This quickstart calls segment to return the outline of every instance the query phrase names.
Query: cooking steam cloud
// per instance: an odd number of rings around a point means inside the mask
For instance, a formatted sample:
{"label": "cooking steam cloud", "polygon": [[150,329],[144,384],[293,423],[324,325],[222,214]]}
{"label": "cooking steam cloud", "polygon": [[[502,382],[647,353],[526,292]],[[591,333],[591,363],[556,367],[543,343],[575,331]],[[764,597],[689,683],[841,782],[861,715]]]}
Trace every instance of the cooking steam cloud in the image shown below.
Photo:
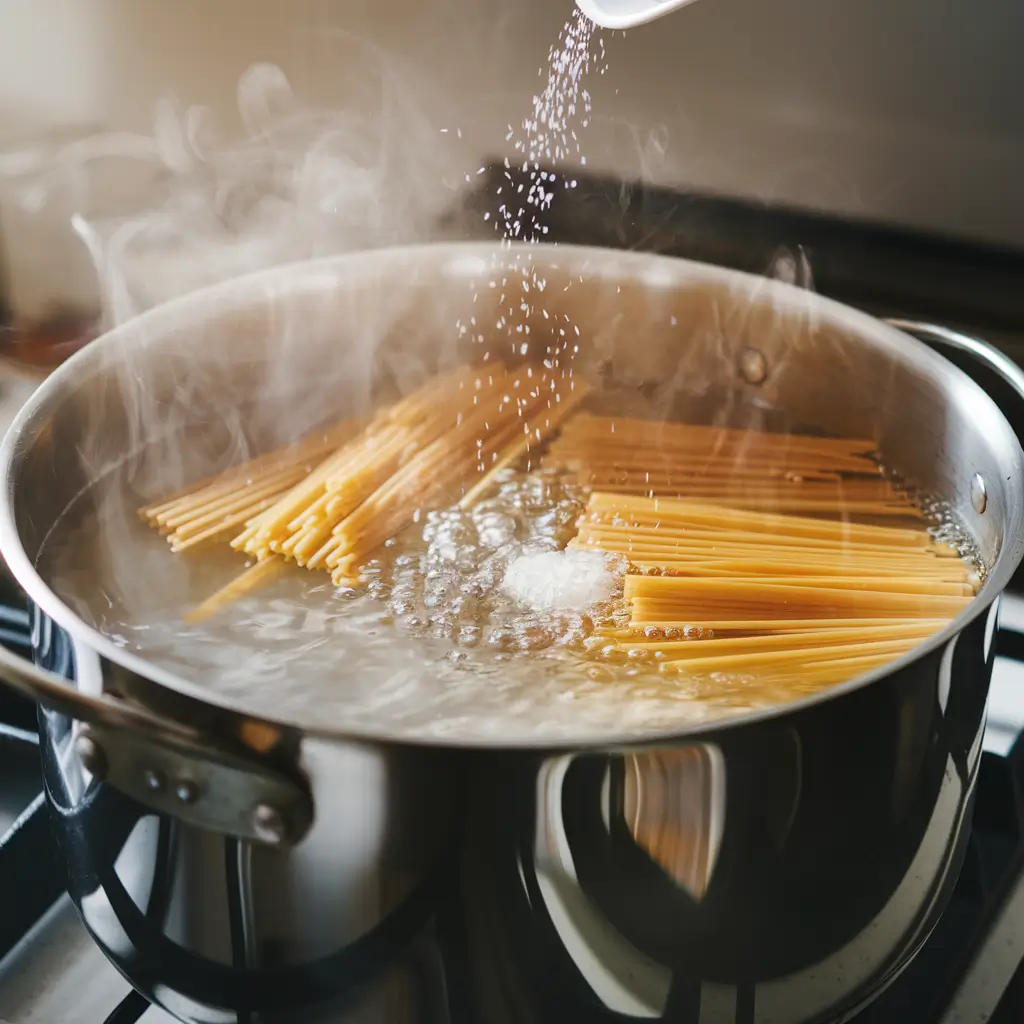
{"label": "cooking steam cloud", "polygon": [[409,80],[394,60],[361,43],[367,67],[360,79],[361,89],[370,94],[342,110],[315,109],[300,102],[281,68],[271,64],[254,64],[239,79],[236,99],[244,131],[240,140],[223,139],[208,107],[183,107],[174,97],[164,97],[157,105],[152,136],[102,135],[67,148],[60,159],[61,172],[95,159],[129,157],[151,163],[159,171],[161,198],[150,208],[113,218],[75,217],[75,227],[91,253],[100,280],[107,324],[121,323],[149,307],[202,286],[253,271],[304,259],[427,239],[440,210],[452,200],[452,189],[445,187],[457,157],[424,108],[418,84]]}
{"label": "cooking steam cloud", "polygon": [[[300,101],[279,66],[254,64],[239,79],[236,99],[244,131],[234,140],[221,135],[209,109],[164,98],[157,105],[152,134],[109,133],[68,146],[59,154],[53,174],[87,196],[88,169],[100,162],[156,171],[158,198],[146,207],[112,218],[79,213],[73,225],[92,257],[100,285],[104,327],[128,325],[118,344],[104,343],[102,369],[110,387],[88,388],[88,407],[77,412],[73,442],[96,478],[114,471],[113,486],[94,486],[84,508],[101,524],[99,557],[107,562],[124,606],[146,602],[154,575],[188,572],[175,558],[143,566],[127,542],[138,528],[124,486],[142,501],[179,488],[271,447],[292,442],[319,424],[368,410],[375,382],[385,377],[395,391],[407,390],[437,368],[438,353],[418,355],[415,333],[386,351],[381,344],[410,313],[383,280],[365,280],[359,295],[298,301],[266,281],[266,309],[248,325],[217,302],[177,319],[165,302],[203,287],[253,272],[319,257],[427,241],[453,198],[464,160],[457,144],[433,122],[423,87],[394,59],[359,41],[344,70],[354,92],[342,109],[318,109]],[[453,360],[456,334],[452,315],[450,349],[439,358]],[[158,320],[128,322],[147,311]],[[447,313],[435,310],[432,324]]]}

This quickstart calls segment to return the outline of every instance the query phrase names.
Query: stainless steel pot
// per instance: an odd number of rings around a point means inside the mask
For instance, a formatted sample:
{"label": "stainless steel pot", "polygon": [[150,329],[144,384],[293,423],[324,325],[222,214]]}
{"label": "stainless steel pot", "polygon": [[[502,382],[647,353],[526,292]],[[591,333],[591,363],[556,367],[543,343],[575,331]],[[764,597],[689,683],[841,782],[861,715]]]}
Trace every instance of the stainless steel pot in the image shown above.
{"label": "stainless steel pot", "polygon": [[[908,334],[811,294],[730,271],[658,257],[598,250],[449,245],[386,251],[289,267],[227,284],[159,308],[92,344],[46,380],[18,418],[0,453],[6,489],[0,515],[0,551],[34,602],[36,668],[0,652],[3,679],[40,702],[46,786],[71,892],[94,939],[134,985],[184,1021],[701,1021],[820,1021],[847,1017],[895,978],[930,933],[960,869],[980,755],[999,595],[1021,559],[1024,455],[1006,416],[968,373],[999,389],[1009,418],[1024,421],[1024,382],[1018,370],[987,347],[928,327],[911,330],[967,370],[967,374]],[[884,669],[794,704],[669,735],[612,735],[589,745],[501,740],[433,745],[323,720],[315,708],[274,709],[212,694],[130,654],[81,622],[41,579],[34,564],[48,533],[75,496],[106,467],[135,457],[187,420],[216,429],[225,408],[244,408],[254,437],[274,442],[282,408],[299,408],[313,423],[339,387],[364,388],[373,373],[429,369],[461,355],[451,325],[490,320],[498,296],[483,287],[499,267],[515,274],[527,260],[546,277],[545,305],[580,326],[579,370],[610,390],[687,403],[743,423],[779,415],[840,434],[875,437],[888,463],[957,509],[991,568],[978,600],[934,639]],[[670,858],[637,837],[643,832],[673,839]],[[281,374],[280,341],[296,331],[301,338]]]}

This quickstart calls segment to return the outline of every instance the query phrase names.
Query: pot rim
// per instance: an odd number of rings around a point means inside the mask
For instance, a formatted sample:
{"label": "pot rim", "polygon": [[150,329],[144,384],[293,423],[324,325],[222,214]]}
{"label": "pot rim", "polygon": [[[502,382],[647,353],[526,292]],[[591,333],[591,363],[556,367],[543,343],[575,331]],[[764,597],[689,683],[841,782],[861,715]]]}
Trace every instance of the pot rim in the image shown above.
{"label": "pot rim", "polygon": [[988,609],[1001,595],[1024,556],[1024,532],[1008,530],[999,553],[976,598],[944,628],[912,650],[878,668],[808,696],[780,704],[679,727],[639,732],[610,733],[592,740],[540,737],[533,741],[517,739],[394,735],[390,730],[361,727],[342,729],[250,713],[244,704],[127,651],[77,616],[45,582],[23,548],[14,517],[13,491],[22,436],[43,407],[58,400],[73,379],[79,365],[96,358],[96,351],[119,344],[127,336],[165,332],[215,303],[218,309],[251,303],[253,296],[287,292],[289,281],[321,271],[337,279],[362,275],[380,263],[402,258],[430,259],[450,265],[462,260],[480,261],[497,253],[544,253],[550,264],[595,261],[610,269],[637,264],[655,270],[668,266],[677,280],[731,280],[790,301],[813,302],[821,312],[893,349],[915,350],[914,359],[962,376],[961,384],[976,390],[975,400],[989,403],[1011,436],[1015,436],[1006,418],[987,393],[956,366],[918,340],[859,310],[783,282],[707,263],[659,254],[586,246],[477,242],[435,242],[348,253],[293,262],[235,277],[171,299],[104,333],[57,368],[26,401],[0,443],[0,469],[5,487],[0,505],[0,557],[34,604],[78,643],[152,684],[217,709],[258,719],[304,735],[339,742],[386,743],[399,746],[459,749],[554,751],[651,746],[688,737],[735,730],[808,709],[871,686],[943,647]]}

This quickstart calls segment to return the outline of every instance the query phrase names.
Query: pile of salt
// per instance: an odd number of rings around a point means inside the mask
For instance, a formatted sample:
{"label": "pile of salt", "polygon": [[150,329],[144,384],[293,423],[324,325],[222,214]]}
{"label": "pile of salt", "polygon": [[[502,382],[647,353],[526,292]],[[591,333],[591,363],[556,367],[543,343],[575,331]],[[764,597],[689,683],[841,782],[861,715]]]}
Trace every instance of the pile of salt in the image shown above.
{"label": "pile of salt", "polygon": [[602,552],[571,550],[526,553],[514,560],[509,566],[502,584],[505,593],[535,611],[569,611],[582,612],[615,596],[619,582],[614,561]]}

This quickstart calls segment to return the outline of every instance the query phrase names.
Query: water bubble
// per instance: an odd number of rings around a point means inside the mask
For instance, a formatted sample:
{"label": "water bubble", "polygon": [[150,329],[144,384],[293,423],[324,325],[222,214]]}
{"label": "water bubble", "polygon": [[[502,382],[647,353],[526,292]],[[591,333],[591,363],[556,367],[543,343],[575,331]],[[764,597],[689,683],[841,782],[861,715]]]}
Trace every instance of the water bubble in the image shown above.
{"label": "water bubble", "polygon": [[739,374],[749,385],[759,385],[765,381],[768,375],[768,362],[762,351],[754,348],[746,348],[740,354],[738,364]]}
{"label": "water bubble", "polygon": [[486,643],[491,647],[503,650],[511,646],[514,641],[514,631],[510,628],[505,628],[499,627],[488,631],[486,635]]}
{"label": "water bubble", "polygon": [[434,639],[443,640],[453,639],[456,629],[455,624],[449,616],[443,613],[431,616],[427,630],[427,634]]}
{"label": "water bubble", "polygon": [[474,647],[479,643],[481,632],[480,627],[475,625],[462,625],[458,632],[458,640],[459,644],[465,647]]}
{"label": "water bubble", "polygon": [[533,622],[524,622],[516,625],[513,629],[515,644],[519,649],[525,651],[542,649],[552,643],[553,637],[542,624]]}
{"label": "water bubble", "polygon": [[516,520],[510,515],[494,512],[481,516],[477,521],[477,529],[481,545],[492,550],[497,550],[515,539],[516,533]]}
{"label": "water bubble", "polygon": [[397,626],[403,632],[409,635],[416,635],[420,633],[424,630],[426,623],[422,617],[414,614],[406,614],[397,620]]}
{"label": "water bubble", "polygon": [[488,591],[488,585],[484,580],[477,578],[467,580],[460,584],[459,588],[461,593],[469,597],[485,597]]}

